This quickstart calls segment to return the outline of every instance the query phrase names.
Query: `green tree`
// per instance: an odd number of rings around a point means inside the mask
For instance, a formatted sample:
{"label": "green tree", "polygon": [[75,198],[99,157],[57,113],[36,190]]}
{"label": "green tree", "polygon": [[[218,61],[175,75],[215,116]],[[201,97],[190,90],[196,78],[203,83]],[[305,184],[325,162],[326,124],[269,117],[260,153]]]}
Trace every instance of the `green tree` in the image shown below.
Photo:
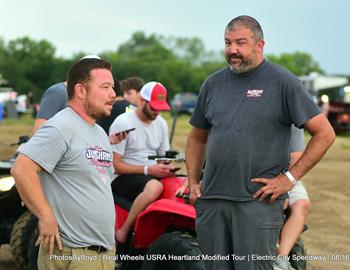
{"label": "green tree", "polygon": [[281,65],[297,76],[306,75],[310,74],[312,72],[317,72],[323,74],[324,72],[320,67],[318,63],[314,60],[310,54],[303,52],[296,52],[292,53],[283,53],[279,56],[273,55],[268,55],[267,57],[270,61]]}
{"label": "green tree", "polygon": [[201,40],[197,38],[177,38],[173,37],[167,38],[156,34],[147,35],[142,32],[135,32],[129,40],[119,46],[118,50],[114,52],[112,51],[105,52],[101,55],[113,64],[113,73],[116,78],[121,79],[131,76],[140,76],[146,81],[154,80],[162,82],[167,87],[170,97],[181,91],[198,91],[206,76],[213,71],[214,66],[222,65],[222,60],[215,60],[213,65],[209,65],[217,55],[211,52],[206,51]]}
{"label": "green tree", "polygon": [[176,55],[169,49],[164,46],[161,41],[162,37],[152,34],[148,36],[141,32],[135,32],[128,41],[119,46],[117,52],[107,52],[103,54],[107,56],[106,57],[113,65],[113,70],[114,76],[120,79],[123,79],[130,76],[140,76],[146,81],[156,80],[164,83],[170,92],[176,91],[180,88],[175,85],[175,80],[171,78],[174,74],[170,70],[170,68],[177,65],[178,59]]}
{"label": "green tree", "polygon": [[31,90],[35,96],[39,96],[43,89],[47,88],[49,84],[53,83],[52,72],[55,68],[55,57],[54,59],[55,48],[52,44],[45,40],[36,41],[31,39],[28,37],[23,37],[10,41],[5,48],[4,56],[0,65],[0,70],[3,74],[3,75],[15,88],[20,93],[26,93]]}
{"label": "green tree", "polygon": [[[197,92],[205,79],[209,74],[227,65],[222,51],[215,52],[206,50],[202,41],[198,38],[169,37],[153,34],[147,35],[143,32],[135,32],[131,38],[114,50],[105,51],[98,55],[112,63],[114,77],[120,80],[132,76],[140,76],[146,81],[160,81],[167,87],[170,97],[181,91],[190,91]],[[33,92],[37,100],[45,90],[54,83],[65,80],[67,71],[71,64],[87,54],[79,51],[70,58],[55,57],[55,48],[49,41],[43,40],[36,41],[28,37],[21,37],[7,43],[0,37],[0,74],[20,93]],[[278,56],[269,54],[267,58],[271,61],[282,65],[298,76],[308,74],[314,71],[324,73],[318,64],[308,53],[297,52],[293,53],[285,53]]]}
{"label": "green tree", "polygon": [[0,63],[4,61],[5,57],[6,48],[5,47],[5,42],[1,37],[0,39]]}

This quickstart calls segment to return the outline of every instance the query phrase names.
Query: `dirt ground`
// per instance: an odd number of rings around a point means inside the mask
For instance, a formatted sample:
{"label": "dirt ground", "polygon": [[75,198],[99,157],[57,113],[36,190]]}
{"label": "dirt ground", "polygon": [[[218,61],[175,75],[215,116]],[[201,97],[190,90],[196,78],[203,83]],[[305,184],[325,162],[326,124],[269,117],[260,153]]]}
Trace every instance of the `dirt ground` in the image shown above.
{"label": "dirt ground", "polygon": [[[305,186],[307,187],[312,204],[308,222],[309,226],[309,230],[303,236],[309,255],[326,255],[326,261],[310,261],[308,269],[312,270],[341,269],[350,269],[350,214],[348,206],[350,195],[350,137],[340,137],[338,136],[335,143],[323,159],[304,179]],[[337,255],[344,255],[342,260],[337,260]]]}
{"label": "dirt ground", "polygon": [[[332,269],[343,270],[350,269],[350,212],[348,208],[350,199],[350,136],[338,136],[335,143],[323,159],[303,180],[303,182],[307,188],[312,202],[312,208],[308,219],[309,230],[302,235],[306,246],[308,255],[321,255],[325,256],[325,260],[308,260],[308,270],[328,270]],[[0,159],[7,158],[15,149],[7,146],[16,140],[18,134],[30,134],[31,126],[29,124],[5,126],[0,123]],[[0,270],[19,270],[16,266],[11,256],[9,246],[4,244],[0,249]],[[184,123],[180,122],[175,137],[174,148],[183,151],[185,144],[185,137],[186,133]],[[344,255],[341,259],[338,255]]]}

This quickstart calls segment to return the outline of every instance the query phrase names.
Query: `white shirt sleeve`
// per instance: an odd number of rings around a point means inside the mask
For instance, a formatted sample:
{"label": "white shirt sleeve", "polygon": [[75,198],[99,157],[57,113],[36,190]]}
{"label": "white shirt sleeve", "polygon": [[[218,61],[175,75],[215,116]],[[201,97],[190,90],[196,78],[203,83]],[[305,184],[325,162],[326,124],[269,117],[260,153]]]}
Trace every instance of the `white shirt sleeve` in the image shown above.
{"label": "white shirt sleeve", "polygon": [[27,156],[42,167],[46,171],[51,174],[53,170],[62,157],[68,149],[68,145],[59,131],[53,126],[43,125],[27,143],[20,149],[20,153],[21,153]]}
{"label": "white shirt sleeve", "polygon": [[167,124],[163,118],[162,117],[160,123],[161,127],[160,129],[162,133],[162,141],[159,148],[157,152],[158,155],[165,155],[165,152],[169,150],[170,148],[168,133],[168,128]]}

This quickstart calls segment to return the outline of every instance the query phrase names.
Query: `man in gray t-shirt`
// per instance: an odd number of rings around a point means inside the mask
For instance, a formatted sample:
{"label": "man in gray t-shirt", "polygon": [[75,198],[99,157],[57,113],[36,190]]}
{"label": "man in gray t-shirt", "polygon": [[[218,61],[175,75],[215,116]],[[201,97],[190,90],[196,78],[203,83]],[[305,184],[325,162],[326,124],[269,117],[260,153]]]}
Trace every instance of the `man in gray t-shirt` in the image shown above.
{"label": "man in gray t-shirt", "polygon": [[[223,270],[230,269],[241,270],[272,269],[279,232],[283,222],[283,203],[287,193],[322,157],[334,140],[335,134],[328,121],[309,97],[300,81],[287,70],[264,59],[263,48],[265,43],[260,25],[253,17],[241,16],[232,20],[225,28],[225,55],[229,66],[210,75],[203,84],[190,122],[193,127],[188,138],[186,152],[186,161],[191,201],[196,203],[196,230],[200,246],[203,253],[211,256],[216,255],[229,256],[231,260],[205,260],[206,270],[217,269]],[[313,135],[307,148],[299,160],[288,171],[290,133],[292,124],[299,128],[304,127]],[[201,187],[199,185],[202,164],[205,157],[206,163]],[[239,260],[232,260],[231,254],[241,255],[245,259]]]}
{"label": "man in gray t-shirt", "polygon": [[[115,94],[113,88],[114,82],[111,71],[111,65],[100,59],[84,59],[73,64],[68,73],[67,87],[68,91],[68,107],[58,113],[44,124],[21,150],[11,172],[15,179],[20,196],[30,211],[38,217],[39,235],[36,245],[40,245],[38,260],[38,269],[66,269],[74,265],[74,269],[114,269],[114,261],[104,259],[114,254],[114,236],[115,214],[111,185],[114,176],[113,161],[113,155],[110,143],[118,143],[124,135],[107,136],[102,128],[95,123],[96,119],[110,115]],[[96,258],[91,260],[81,259],[84,257]],[[60,259],[62,254],[67,256]]]}
{"label": "man in gray t-shirt", "polygon": [[[32,133],[34,134],[40,126],[44,124],[47,120],[51,118],[58,112],[62,110],[67,107],[68,98],[67,87],[67,82],[60,82],[49,87],[44,93],[41,98],[39,109],[33,126]],[[85,59],[92,58],[101,59],[96,55],[87,55],[79,60]]]}
{"label": "man in gray t-shirt", "polygon": [[34,124],[33,131],[33,135],[39,127],[49,119],[53,117],[55,114],[63,109],[67,106],[68,95],[67,93],[66,82],[61,82],[51,86],[46,90],[42,96],[39,109]]}

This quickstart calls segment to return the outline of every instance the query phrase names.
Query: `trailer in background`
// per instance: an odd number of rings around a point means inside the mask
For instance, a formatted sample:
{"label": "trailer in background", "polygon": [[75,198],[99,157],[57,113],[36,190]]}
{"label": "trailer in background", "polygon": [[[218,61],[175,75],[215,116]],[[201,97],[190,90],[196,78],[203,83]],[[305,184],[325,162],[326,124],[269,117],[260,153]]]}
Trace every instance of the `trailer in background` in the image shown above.
{"label": "trailer in background", "polygon": [[316,102],[320,107],[327,117],[335,131],[335,132],[350,131],[350,87],[349,83],[348,78],[339,76],[328,76],[320,75],[316,73],[312,73],[308,76],[304,76],[300,77],[301,80],[305,85],[307,89]]}

